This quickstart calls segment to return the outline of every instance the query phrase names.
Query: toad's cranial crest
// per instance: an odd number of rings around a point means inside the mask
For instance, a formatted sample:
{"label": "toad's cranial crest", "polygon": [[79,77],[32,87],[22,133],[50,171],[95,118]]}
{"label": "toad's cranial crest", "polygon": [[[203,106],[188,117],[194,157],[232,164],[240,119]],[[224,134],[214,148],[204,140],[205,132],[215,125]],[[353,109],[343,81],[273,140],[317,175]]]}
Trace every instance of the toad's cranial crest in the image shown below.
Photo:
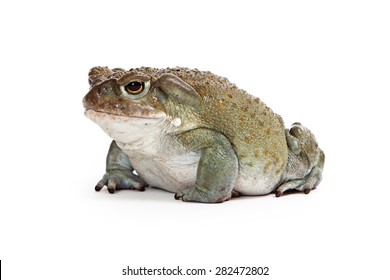
{"label": "toad's cranial crest", "polygon": [[106,172],[95,188],[98,192],[106,185],[110,193],[123,189],[144,190],[146,186],[153,186],[175,193],[175,198],[187,201],[210,203],[222,202],[238,195],[260,195],[275,193],[278,197],[288,190],[296,190],[308,193],[321,182],[325,157],[314,136],[310,131],[299,123],[294,123],[290,129],[285,129],[282,118],[265,105],[260,99],[250,95],[225,79],[209,72],[180,68],[159,69],[146,67],[127,70],[118,68],[94,67],[89,72],[90,90],[83,100],[86,116],[98,125],[113,139],[107,157]]}

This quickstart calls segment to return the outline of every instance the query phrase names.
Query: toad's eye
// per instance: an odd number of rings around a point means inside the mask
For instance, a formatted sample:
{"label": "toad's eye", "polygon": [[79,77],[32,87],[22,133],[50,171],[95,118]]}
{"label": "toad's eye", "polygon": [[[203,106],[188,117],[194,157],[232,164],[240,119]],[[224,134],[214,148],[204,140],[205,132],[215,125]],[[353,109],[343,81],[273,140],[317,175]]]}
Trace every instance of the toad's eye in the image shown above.
{"label": "toad's eye", "polygon": [[145,86],[144,82],[135,80],[136,81],[132,81],[125,86],[124,88],[128,94],[134,95],[138,95],[139,94],[144,90]]}
{"label": "toad's eye", "polygon": [[132,80],[128,83],[126,85],[120,86],[121,91],[123,96],[130,99],[135,100],[139,99],[146,95],[149,91],[150,85],[150,81],[144,81],[136,79]]}

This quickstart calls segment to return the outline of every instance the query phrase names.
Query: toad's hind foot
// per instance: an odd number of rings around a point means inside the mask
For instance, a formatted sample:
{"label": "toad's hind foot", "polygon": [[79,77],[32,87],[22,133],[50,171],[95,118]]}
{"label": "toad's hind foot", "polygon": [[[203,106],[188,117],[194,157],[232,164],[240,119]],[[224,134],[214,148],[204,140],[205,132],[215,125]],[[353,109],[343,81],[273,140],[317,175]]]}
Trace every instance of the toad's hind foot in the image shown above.
{"label": "toad's hind foot", "polygon": [[284,183],[275,190],[276,197],[278,197],[288,190],[295,190],[303,192],[306,194],[310,193],[310,191],[316,188],[321,181],[322,177],[322,172],[324,160],[324,155],[322,151],[321,150],[320,155],[319,163],[315,166],[312,169],[304,178],[291,180]]}

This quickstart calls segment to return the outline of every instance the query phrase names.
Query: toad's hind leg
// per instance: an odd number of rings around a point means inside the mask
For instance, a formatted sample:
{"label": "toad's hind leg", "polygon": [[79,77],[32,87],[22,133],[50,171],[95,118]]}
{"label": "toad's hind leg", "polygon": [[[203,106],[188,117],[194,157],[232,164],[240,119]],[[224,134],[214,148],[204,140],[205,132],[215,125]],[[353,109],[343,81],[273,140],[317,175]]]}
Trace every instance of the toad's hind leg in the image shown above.
{"label": "toad's hind leg", "polygon": [[288,161],[281,185],[275,191],[277,197],[281,196],[286,190],[294,190],[301,191],[307,194],[312,190],[316,188],[321,181],[322,177],[322,171],[324,166],[325,156],[322,150],[318,146],[317,142],[313,134],[299,123],[294,123],[290,130],[286,130],[286,138],[289,149]]}
{"label": "toad's hind leg", "polygon": [[277,188],[276,192],[276,196],[278,197],[282,195],[285,191],[290,190],[295,190],[304,192],[306,194],[310,193],[310,191],[316,188],[321,181],[322,179],[322,171],[324,163],[324,154],[321,150],[318,165],[312,168],[312,169],[304,178],[300,179],[291,180],[282,184],[282,185]]}

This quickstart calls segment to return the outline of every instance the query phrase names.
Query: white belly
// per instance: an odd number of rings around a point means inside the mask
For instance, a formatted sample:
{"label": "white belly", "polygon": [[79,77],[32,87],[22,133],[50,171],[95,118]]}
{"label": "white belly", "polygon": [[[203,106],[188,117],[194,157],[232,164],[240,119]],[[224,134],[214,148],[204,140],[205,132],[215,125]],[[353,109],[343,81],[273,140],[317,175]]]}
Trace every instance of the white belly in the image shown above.
{"label": "white belly", "polygon": [[162,152],[151,155],[145,154],[141,152],[126,149],[126,146],[118,144],[121,148],[128,156],[133,167],[144,181],[150,186],[161,188],[171,192],[177,192],[195,185],[198,164],[200,157],[200,153],[190,152],[183,153],[179,152],[174,154],[171,150],[169,154]]}
{"label": "white belly", "polygon": [[[177,192],[195,185],[198,165],[200,157],[200,153],[191,152],[174,154],[173,153],[167,154],[163,152],[152,156],[126,149],[125,145],[119,145],[128,155],[132,165],[142,179],[150,186],[157,187],[172,192]],[[276,183],[274,178],[266,178],[257,176],[253,174],[248,176],[241,170],[240,170],[234,184],[234,189],[244,195],[262,195],[270,193],[275,189]]]}

